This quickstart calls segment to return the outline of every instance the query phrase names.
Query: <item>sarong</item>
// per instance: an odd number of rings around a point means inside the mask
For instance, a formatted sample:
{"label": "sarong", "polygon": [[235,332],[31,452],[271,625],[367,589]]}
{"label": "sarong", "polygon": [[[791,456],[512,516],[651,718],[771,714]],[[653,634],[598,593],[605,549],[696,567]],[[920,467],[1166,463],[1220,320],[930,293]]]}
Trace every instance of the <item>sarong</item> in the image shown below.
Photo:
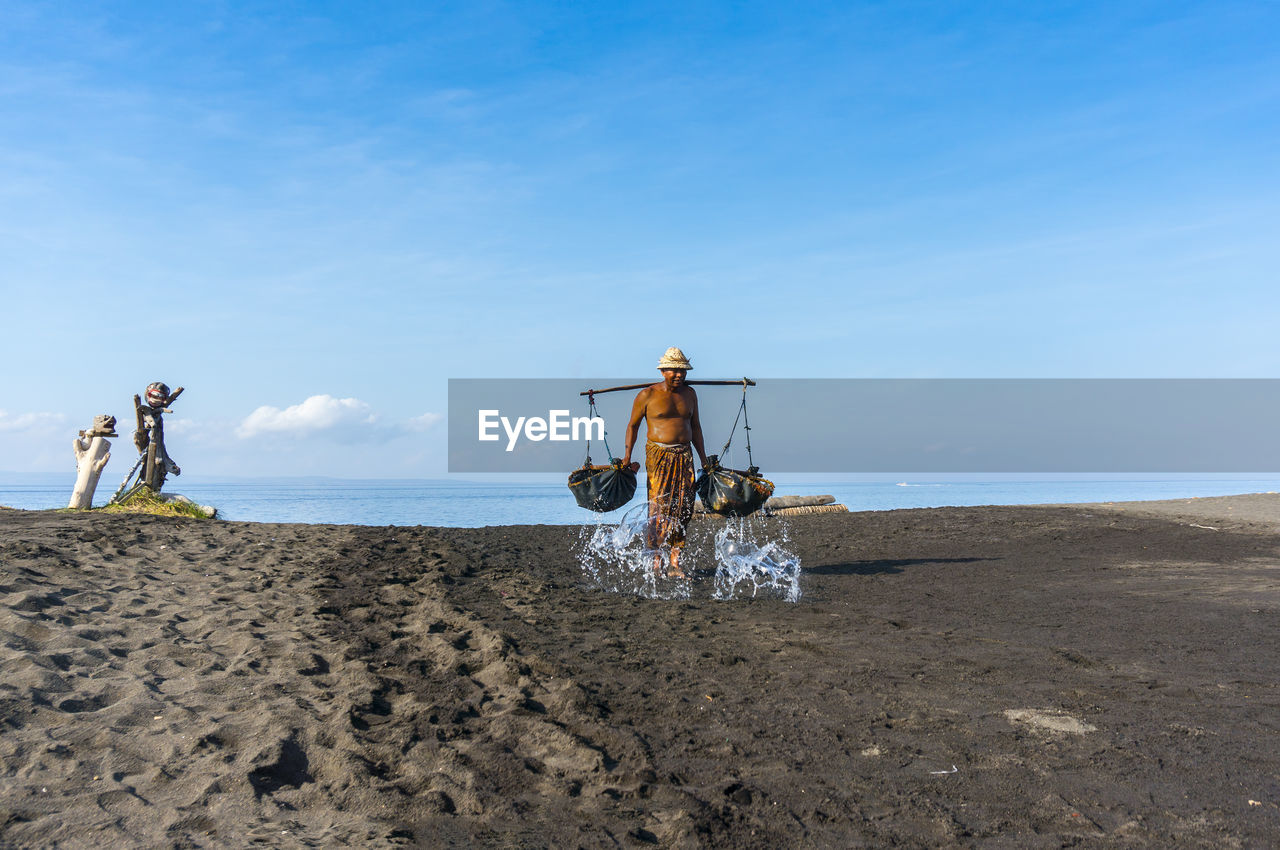
{"label": "sarong", "polygon": [[684,545],[686,527],[693,513],[695,496],[695,480],[692,450],[690,444],[666,444],[649,441],[646,445],[646,459],[648,510],[649,520],[646,527],[646,544],[651,550],[666,546],[678,548]]}

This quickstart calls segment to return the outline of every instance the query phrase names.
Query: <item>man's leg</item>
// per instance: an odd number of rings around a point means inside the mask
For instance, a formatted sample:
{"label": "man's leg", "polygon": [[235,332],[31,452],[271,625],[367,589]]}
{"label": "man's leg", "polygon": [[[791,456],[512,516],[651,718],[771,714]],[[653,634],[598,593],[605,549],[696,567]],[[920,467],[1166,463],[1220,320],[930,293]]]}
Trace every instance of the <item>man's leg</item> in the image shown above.
{"label": "man's leg", "polygon": [[663,573],[661,547],[670,547],[668,577],[686,577],[679,563],[680,549],[684,544],[686,527],[692,516],[694,474],[691,450],[686,447],[684,451],[665,449],[648,442],[646,450],[649,522],[647,528],[646,542],[654,552],[654,571],[660,577]]}
{"label": "man's leg", "polygon": [[675,578],[686,578],[688,577],[682,569],[679,562],[682,546],[672,546],[670,554],[670,569],[667,574],[668,577]]}
{"label": "man's leg", "polygon": [[685,541],[686,531],[691,520],[696,496],[694,491],[695,477],[691,451],[687,448],[676,456],[671,476],[668,482],[670,488],[669,509],[672,515],[670,542],[671,548],[669,577],[682,578],[688,577],[680,564],[680,558]]}
{"label": "man's leg", "polygon": [[648,519],[645,530],[645,543],[655,553],[653,557],[653,571],[658,578],[663,574],[662,556],[660,550],[664,542],[663,537],[664,525],[663,520],[663,507],[661,503],[662,481],[661,476],[662,454],[659,448],[650,443],[646,443],[646,477],[648,508]]}

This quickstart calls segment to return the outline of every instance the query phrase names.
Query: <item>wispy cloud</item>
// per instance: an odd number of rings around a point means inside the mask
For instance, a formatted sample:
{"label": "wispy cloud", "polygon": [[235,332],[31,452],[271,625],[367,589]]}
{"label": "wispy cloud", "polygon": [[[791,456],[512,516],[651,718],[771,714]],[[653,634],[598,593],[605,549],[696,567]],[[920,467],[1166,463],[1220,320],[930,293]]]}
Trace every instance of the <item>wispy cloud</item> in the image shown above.
{"label": "wispy cloud", "polygon": [[413,432],[422,432],[430,429],[444,419],[444,414],[429,412],[410,418],[405,425],[406,429]]}
{"label": "wispy cloud", "polygon": [[36,432],[47,431],[55,427],[62,426],[66,420],[66,416],[60,413],[36,412],[17,414],[12,414],[0,408],[0,432]]}

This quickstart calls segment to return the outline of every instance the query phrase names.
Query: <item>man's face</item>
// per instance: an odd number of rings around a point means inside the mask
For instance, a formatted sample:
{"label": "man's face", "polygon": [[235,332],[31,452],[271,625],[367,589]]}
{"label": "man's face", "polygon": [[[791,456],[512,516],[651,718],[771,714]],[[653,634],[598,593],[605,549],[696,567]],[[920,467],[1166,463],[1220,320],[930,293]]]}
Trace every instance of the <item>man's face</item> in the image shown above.
{"label": "man's face", "polygon": [[687,371],[683,369],[663,369],[662,371],[667,387],[674,389],[683,385],[686,377]]}

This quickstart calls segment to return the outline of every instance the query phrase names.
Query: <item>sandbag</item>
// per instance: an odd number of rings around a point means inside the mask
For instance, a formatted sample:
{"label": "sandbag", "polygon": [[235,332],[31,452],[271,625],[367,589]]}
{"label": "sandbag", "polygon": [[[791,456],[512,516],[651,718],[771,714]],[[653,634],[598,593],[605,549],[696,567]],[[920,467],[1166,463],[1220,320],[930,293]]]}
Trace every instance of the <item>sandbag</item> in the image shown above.
{"label": "sandbag", "polygon": [[694,485],[699,497],[708,512],[729,516],[747,516],[760,509],[773,493],[774,484],[760,475],[757,466],[744,471],[728,469],[720,466],[716,455],[712,455]]}
{"label": "sandbag", "polygon": [[621,507],[631,500],[637,488],[637,475],[631,469],[622,467],[621,460],[615,458],[610,465],[591,465],[588,457],[585,465],[569,474],[568,486],[580,507],[597,512],[609,512]]}

